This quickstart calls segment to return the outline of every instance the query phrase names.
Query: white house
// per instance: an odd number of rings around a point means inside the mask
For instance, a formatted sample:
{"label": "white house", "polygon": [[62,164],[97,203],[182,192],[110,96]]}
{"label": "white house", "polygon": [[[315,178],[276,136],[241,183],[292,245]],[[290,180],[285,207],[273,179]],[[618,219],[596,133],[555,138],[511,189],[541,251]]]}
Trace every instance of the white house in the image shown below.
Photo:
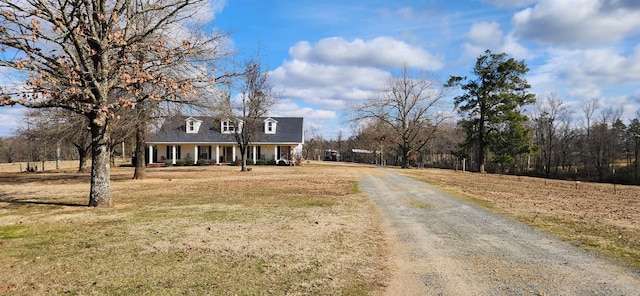
{"label": "white house", "polygon": [[[147,157],[147,164],[171,162],[176,165],[176,161],[190,159],[196,163],[200,160],[204,160],[208,163],[232,163],[240,158],[240,150],[234,136],[235,127],[231,122],[210,117],[174,117],[165,121],[161,128],[147,143],[148,150]],[[249,144],[247,159],[255,163],[259,160],[270,161],[291,160],[292,156],[301,152],[304,141],[303,118],[297,117],[269,117],[260,119],[264,124],[262,131],[256,135],[255,140]]]}

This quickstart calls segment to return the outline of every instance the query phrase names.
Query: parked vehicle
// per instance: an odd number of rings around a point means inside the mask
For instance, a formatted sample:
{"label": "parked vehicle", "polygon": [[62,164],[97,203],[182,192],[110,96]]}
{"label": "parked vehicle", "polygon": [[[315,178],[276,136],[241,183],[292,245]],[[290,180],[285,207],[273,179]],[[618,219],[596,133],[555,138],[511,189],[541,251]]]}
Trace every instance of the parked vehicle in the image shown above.
{"label": "parked vehicle", "polygon": [[338,161],[339,155],[337,151],[335,150],[325,150],[324,153],[324,160],[327,161]]}

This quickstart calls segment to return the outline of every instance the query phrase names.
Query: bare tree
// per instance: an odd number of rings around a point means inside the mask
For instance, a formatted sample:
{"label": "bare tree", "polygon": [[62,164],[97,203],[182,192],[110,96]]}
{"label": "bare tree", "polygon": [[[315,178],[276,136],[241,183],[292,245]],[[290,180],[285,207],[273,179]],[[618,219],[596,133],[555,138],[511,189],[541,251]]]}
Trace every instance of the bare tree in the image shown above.
{"label": "bare tree", "polygon": [[[21,128],[17,130],[17,134],[23,137],[36,139],[40,146],[49,148],[49,153],[52,154],[56,147],[74,146],[79,158],[79,163],[78,172],[86,172],[88,168],[88,161],[91,155],[91,140],[86,117],[62,108],[47,108],[45,109],[33,109],[26,112],[25,117],[30,124],[29,128]],[[134,131],[132,125],[135,121],[135,110],[129,109],[122,109],[112,121],[111,125],[112,133],[110,147],[112,155],[114,150],[121,143],[131,138]],[[38,147],[32,147],[31,150],[40,154],[38,158],[43,159],[43,153],[38,151]]]}
{"label": "bare tree", "polygon": [[5,162],[11,163],[19,161],[28,159],[26,155],[27,151],[27,141],[23,138],[17,136],[8,137],[2,138],[2,145],[0,145],[0,150],[2,154],[0,156]]}
{"label": "bare tree", "polygon": [[596,110],[600,109],[600,104],[598,98],[593,98],[589,100],[585,100],[581,102],[581,108],[584,114],[586,127],[585,125],[585,136],[584,147],[582,155],[583,160],[583,164],[588,176],[591,171],[591,161],[594,157],[591,147],[592,145],[591,135],[592,131],[592,124],[593,116]]}
{"label": "bare tree", "polygon": [[343,138],[342,130],[339,130],[336,137],[336,146],[338,152],[336,161],[341,161],[342,156],[347,154],[342,150],[343,142],[344,139]]}
{"label": "bare tree", "polygon": [[617,145],[622,141],[619,140],[621,132],[626,128],[620,119],[621,111],[610,108],[602,109],[600,119],[590,126],[588,134],[586,146],[588,150],[586,151],[587,159],[585,163],[590,165],[594,169],[597,174],[599,181],[605,181],[611,172],[616,156]]}
{"label": "bare tree", "polygon": [[401,166],[408,169],[410,156],[420,151],[432,138],[438,126],[446,117],[440,108],[444,98],[444,89],[443,84],[431,79],[423,74],[413,78],[405,65],[399,77],[394,77],[389,79],[382,88],[377,91],[361,104],[353,107],[356,121],[376,120],[392,131],[385,139],[394,144],[401,152]]}
{"label": "bare tree", "polygon": [[536,114],[534,119],[536,131],[536,144],[540,147],[543,167],[542,168],[546,177],[550,176],[551,169],[553,160],[556,160],[555,165],[556,174],[559,160],[559,153],[558,149],[559,141],[557,134],[561,122],[560,118],[566,115],[566,107],[563,102],[555,93],[551,93],[542,101],[536,103],[535,106]]}
{"label": "bare tree", "polygon": [[[5,141],[1,136],[0,138],[0,155],[5,154],[2,152],[6,151],[6,146]],[[10,162],[9,160],[8,162]]]}
{"label": "bare tree", "polygon": [[435,136],[435,140],[424,148],[420,155],[422,164],[429,164],[438,167],[447,167],[457,169],[461,154],[458,149],[464,141],[464,130],[457,128],[456,123],[448,120],[441,124]]}
{"label": "bare tree", "polygon": [[305,137],[305,141],[303,149],[304,153],[304,158],[309,160],[316,159],[316,155],[318,155],[320,149],[323,142],[323,138],[318,134],[317,129],[313,128],[304,131]]}
{"label": "bare tree", "polygon": [[[142,50],[155,53],[161,63],[176,59],[180,49],[192,47],[188,42],[179,42],[180,38],[169,34],[175,31],[175,24],[188,19],[208,2],[204,0],[171,0],[165,1],[143,0],[104,1],[88,0],[50,1],[30,0],[18,1],[0,0],[0,49],[13,54],[0,56],[0,67],[7,67],[24,73],[25,83],[10,88],[6,87],[0,91],[0,105],[20,104],[32,108],[55,107],[63,108],[85,116],[88,120],[92,143],[92,162],[89,206],[109,206],[113,204],[110,192],[110,151],[111,133],[110,122],[120,108],[133,107],[134,99],[118,92],[124,82],[133,79],[169,86],[176,98],[192,91],[191,82],[176,81],[160,72],[148,72],[133,78],[128,73],[136,62],[132,57]],[[149,20],[141,27],[140,19]]]}
{"label": "bare tree", "polygon": [[112,130],[111,133],[111,140],[109,145],[110,159],[111,166],[115,166],[116,152],[117,148],[121,147],[121,144],[130,140],[135,137],[135,124],[139,121],[137,116],[138,114],[135,109],[124,108],[118,111],[113,119],[112,118],[111,125]]}
{"label": "bare tree", "polygon": [[572,111],[565,109],[565,112],[560,118],[561,123],[559,127],[558,141],[559,143],[558,147],[559,155],[558,154],[559,159],[556,166],[561,166],[564,171],[569,171],[574,164],[574,159],[575,157],[573,151],[577,146],[576,144],[577,134],[578,134],[576,130],[572,125]]}
{"label": "bare tree", "polygon": [[[238,75],[234,73],[223,73],[218,76],[210,69],[224,69],[222,63],[226,57],[232,56],[233,52],[226,46],[227,35],[216,31],[212,36],[206,35],[197,30],[183,31],[182,42],[185,46],[173,48],[172,57],[168,58],[164,52],[153,51],[149,52],[144,49],[145,44],[140,44],[141,48],[131,58],[136,61],[130,66],[128,78],[123,84],[122,91],[133,100],[137,114],[134,122],[135,140],[134,179],[142,179],[145,175],[145,162],[146,154],[145,145],[150,127],[156,119],[170,116],[174,113],[181,113],[183,108],[202,109],[208,110],[217,105],[220,98],[216,92],[212,93],[211,86],[224,79]],[[171,83],[160,83],[144,78],[150,73],[159,73]],[[175,95],[176,87],[188,85],[192,92],[182,92],[180,96]],[[163,36],[157,34],[147,38],[163,43]],[[137,24],[144,27],[154,24],[145,19]]]}
{"label": "bare tree", "polygon": [[48,108],[46,109],[38,109],[30,110],[25,113],[26,120],[31,123],[28,128],[21,128],[17,130],[17,134],[26,137],[34,137],[54,140],[55,142],[53,146],[69,144],[75,148],[79,158],[79,163],[78,172],[86,172],[88,168],[87,160],[91,157],[91,140],[86,117],[61,108]]}
{"label": "bare tree", "polygon": [[222,110],[221,119],[230,121],[233,125],[233,134],[240,148],[241,162],[241,171],[247,171],[246,161],[249,145],[255,141],[260,140],[261,131],[264,131],[264,118],[268,113],[268,109],[277,102],[277,98],[268,80],[268,73],[262,69],[261,63],[257,59],[253,59],[245,62],[243,73],[239,77],[238,87],[239,95],[236,101],[231,98],[231,92],[228,93]]}

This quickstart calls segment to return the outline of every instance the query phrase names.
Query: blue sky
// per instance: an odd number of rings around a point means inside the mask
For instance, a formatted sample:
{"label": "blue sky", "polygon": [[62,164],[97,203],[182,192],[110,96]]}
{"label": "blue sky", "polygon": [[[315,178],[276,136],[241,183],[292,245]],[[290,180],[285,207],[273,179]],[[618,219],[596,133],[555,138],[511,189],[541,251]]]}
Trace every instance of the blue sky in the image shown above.
{"label": "blue sky", "polygon": [[[282,95],[281,102],[270,111],[272,116],[304,116],[307,130],[314,129],[325,138],[335,138],[340,130],[345,135],[351,134],[346,111],[348,105],[366,99],[374,89],[382,87],[386,78],[406,64],[414,70],[427,72],[445,82],[450,75],[469,76],[476,59],[488,48],[496,53],[505,52],[517,59],[524,59],[530,69],[527,78],[540,101],[553,92],[572,110],[577,125],[581,117],[580,101],[599,97],[602,108],[622,109],[625,122],[640,110],[640,2],[636,0],[537,0],[397,1],[289,1],[226,0],[213,2],[214,19],[209,28],[229,32],[235,49],[247,56],[254,56],[259,46],[263,63],[270,69],[272,82]],[[0,111],[0,136],[9,135],[19,121],[20,108],[2,107]]]}

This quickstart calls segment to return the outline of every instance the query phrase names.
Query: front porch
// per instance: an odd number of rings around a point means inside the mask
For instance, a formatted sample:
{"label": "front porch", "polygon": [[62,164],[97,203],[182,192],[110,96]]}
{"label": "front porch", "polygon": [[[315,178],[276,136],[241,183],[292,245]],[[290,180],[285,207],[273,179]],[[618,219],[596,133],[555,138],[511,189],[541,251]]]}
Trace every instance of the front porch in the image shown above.
{"label": "front porch", "polygon": [[[175,165],[179,162],[187,162],[191,164],[225,164],[234,163],[241,160],[240,153],[240,147],[236,144],[206,144],[202,145],[190,144],[160,144],[148,146],[147,161],[147,165],[153,165],[159,163]],[[246,159],[254,164],[261,160],[265,162],[275,161],[277,163],[282,160],[288,163],[294,158],[292,153],[296,147],[295,145],[249,145],[246,152],[247,156]]]}

